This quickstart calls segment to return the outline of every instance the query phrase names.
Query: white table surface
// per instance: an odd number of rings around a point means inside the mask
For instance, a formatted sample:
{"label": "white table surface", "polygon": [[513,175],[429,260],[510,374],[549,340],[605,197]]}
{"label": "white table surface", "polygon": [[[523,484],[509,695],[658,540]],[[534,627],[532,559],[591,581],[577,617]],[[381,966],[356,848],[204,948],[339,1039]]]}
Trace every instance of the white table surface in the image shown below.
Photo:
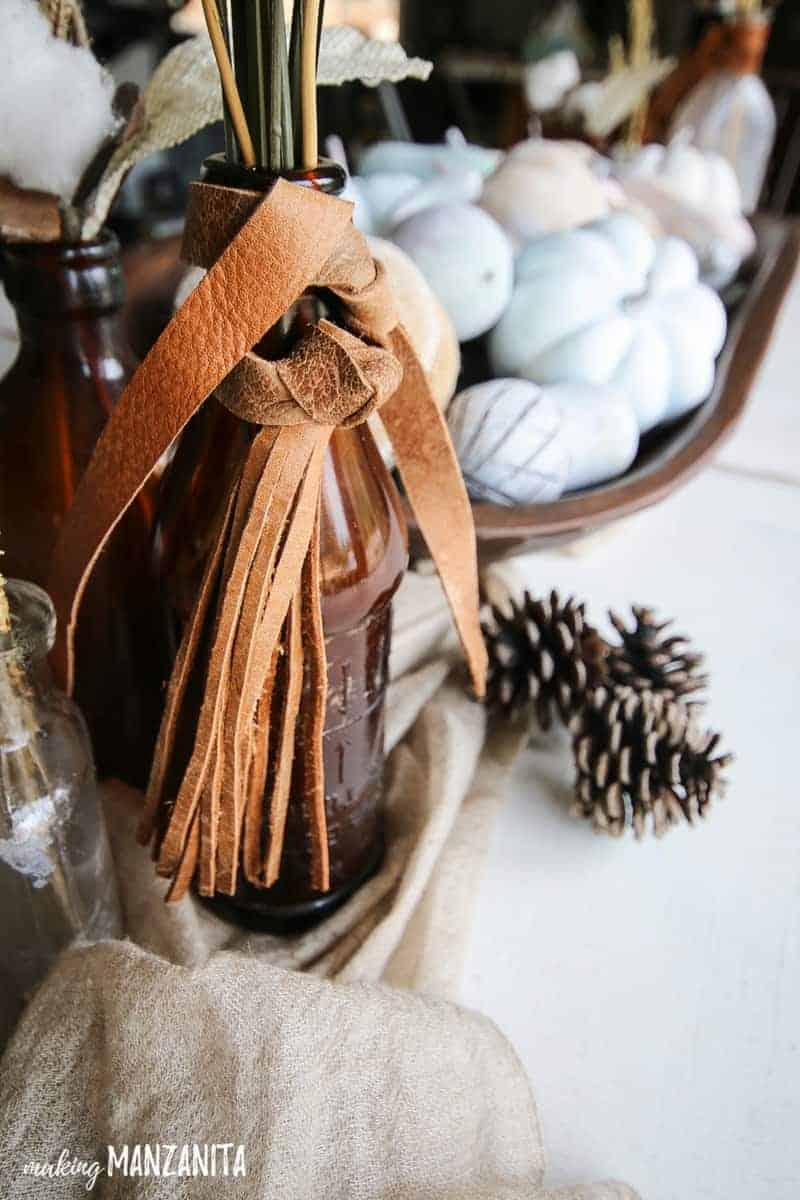
{"label": "white table surface", "polygon": [[494,831],[465,979],[465,1003],[490,1015],[509,1036],[528,1070],[539,1106],[553,1185],[604,1178],[624,1178],[647,1200],[797,1200],[800,1195],[800,719],[800,279],[794,286],[741,427],[710,468],[673,497],[576,553],[549,551],[523,560],[531,586],[584,596],[596,621],[636,601],[655,605],[707,652],[712,679],[709,721],[737,754],[727,797],[703,825],[642,844],[599,837],[567,814],[571,770],[566,746],[551,743],[526,752],[516,769],[511,797]]}

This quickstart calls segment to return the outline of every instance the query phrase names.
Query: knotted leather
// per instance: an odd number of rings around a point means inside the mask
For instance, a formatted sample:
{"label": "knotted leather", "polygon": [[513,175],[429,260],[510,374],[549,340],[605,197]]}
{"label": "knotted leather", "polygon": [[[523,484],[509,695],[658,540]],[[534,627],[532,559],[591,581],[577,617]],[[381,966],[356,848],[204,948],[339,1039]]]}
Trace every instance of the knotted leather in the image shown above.
{"label": "knotted leather", "polygon": [[[140,831],[144,841],[154,838],[158,872],[171,879],[169,898],[178,899],[193,879],[201,894],[234,893],[240,868],[251,882],[267,887],[278,877],[297,730],[302,729],[304,801],[312,851],[312,885],[322,891],[329,887],[321,745],[327,683],[319,581],[319,508],[322,465],[335,426],[357,424],[380,406],[408,496],[439,570],[467,656],[477,695],[484,694],[486,659],[479,623],[474,529],[468,500],[447,431],[407,336],[397,320],[385,276],[351,222],[351,205],[280,180],[267,196],[205,184],[193,185],[183,255],[209,271],[164,331],[133,378],[107,424],[66,521],[55,555],[51,589],[60,620],[53,664],[67,690],[72,688],[74,627],[87,577],[116,524],[185,424],[213,391],[239,417],[260,427],[229,493],[213,550],[173,668]],[[324,320],[311,327],[285,358],[270,362],[250,351],[307,289],[325,289],[339,300],[344,328]],[[189,762],[176,762],[177,733],[189,717],[194,735]],[[200,708],[192,709],[190,680],[203,678]]]}

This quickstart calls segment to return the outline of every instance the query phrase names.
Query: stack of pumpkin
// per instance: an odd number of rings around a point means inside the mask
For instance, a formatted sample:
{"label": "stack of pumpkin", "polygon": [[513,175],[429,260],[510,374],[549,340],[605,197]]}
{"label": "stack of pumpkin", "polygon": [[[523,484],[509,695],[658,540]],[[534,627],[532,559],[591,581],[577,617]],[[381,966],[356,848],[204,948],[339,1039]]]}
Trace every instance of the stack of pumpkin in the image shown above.
{"label": "stack of pumpkin", "polygon": [[742,215],[736,179],[725,160],[682,143],[645,149],[617,164],[578,143],[530,139],[505,154],[467,144],[456,131],[440,146],[384,142],[367,150],[349,187],[357,225],[372,238],[374,253],[402,278],[411,310],[427,295],[439,314],[428,334],[431,361],[446,358],[438,391],[444,405],[457,375],[452,342],[479,344],[488,371],[449,402],[448,421],[472,498],[503,504],[543,503],[626,472],[636,457],[642,435],[689,412],[709,396],[726,333],[726,312],[716,289],[731,279],[754,246],[752,230]]}

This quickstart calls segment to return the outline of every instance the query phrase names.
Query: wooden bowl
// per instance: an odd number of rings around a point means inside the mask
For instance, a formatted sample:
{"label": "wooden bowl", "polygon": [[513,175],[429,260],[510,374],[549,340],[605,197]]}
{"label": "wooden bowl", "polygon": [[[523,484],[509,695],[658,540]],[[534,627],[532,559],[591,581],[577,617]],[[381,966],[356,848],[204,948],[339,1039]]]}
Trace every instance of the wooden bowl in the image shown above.
{"label": "wooden bowl", "polygon": [[571,540],[658,502],[693,475],[729,435],[744,410],[753,381],[767,349],[785,295],[800,257],[800,221],[761,216],[754,219],[758,248],[724,296],[729,315],[728,335],[718,362],[714,391],[699,408],[670,425],[661,426],[643,438],[636,460],[624,475],[547,503],[508,507],[484,502],[472,504],[480,558],[486,561]]}
{"label": "wooden bowl", "polygon": [[[743,411],[755,376],[768,346],[785,295],[800,257],[800,221],[763,215],[754,219],[758,248],[724,297],[729,313],[728,337],[718,362],[714,390],[707,400],[690,414],[643,437],[636,460],[624,475],[549,503],[520,506],[474,503],[473,509],[479,552],[483,561],[572,540],[663,499],[701,467],[733,429]],[[125,264],[129,290],[127,313],[130,337],[138,353],[144,354],[171,314],[174,291],[183,269],[179,262],[179,238],[127,252]],[[409,521],[414,553],[426,553],[410,512]],[[467,346],[465,368],[470,371]]]}

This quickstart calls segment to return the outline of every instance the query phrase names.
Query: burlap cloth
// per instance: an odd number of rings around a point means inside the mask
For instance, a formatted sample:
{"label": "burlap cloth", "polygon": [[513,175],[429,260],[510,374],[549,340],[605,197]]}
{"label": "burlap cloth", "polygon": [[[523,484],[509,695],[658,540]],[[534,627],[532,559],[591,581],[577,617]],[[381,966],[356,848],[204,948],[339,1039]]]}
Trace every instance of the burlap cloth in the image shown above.
{"label": "burlap cloth", "polygon": [[620,1183],[553,1192],[543,1188],[544,1157],[533,1095],[514,1050],[488,1019],[455,1006],[470,920],[491,825],[521,736],[507,729],[487,735],[482,707],[468,699],[448,648],[449,620],[437,580],[410,575],[397,600],[387,736],[392,748],[386,858],[382,871],[322,927],[289,941],[238,932],[189,898],[167,908],[149,858],[132,837],[140,797],[119,787],[107,790],[107,810],[129,938],[67,952],[28,1007],[0,1065],[0,1193],[7,1200],[58,1200],[87,1195],[83,1178],[35,1178],[22,1173],[27,1162],[55,1162],[65,1148],[73,1158],[104,1161],[107,1145],[229,1143],[245,1145],[246,1178],[99,1178],[92,1194],[110,1198],[235,1196],[235,1200],[412,1200],[631,1200],[636,1194]]}

